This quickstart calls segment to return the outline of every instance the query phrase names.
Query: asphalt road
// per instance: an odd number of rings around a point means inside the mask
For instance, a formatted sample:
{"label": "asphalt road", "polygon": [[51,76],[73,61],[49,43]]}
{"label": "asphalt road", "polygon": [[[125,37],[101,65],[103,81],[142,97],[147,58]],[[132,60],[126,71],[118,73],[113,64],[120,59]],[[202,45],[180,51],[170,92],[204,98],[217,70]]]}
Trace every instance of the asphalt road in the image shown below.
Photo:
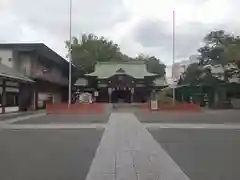
{"label": "asphalt road", "polygon": [[192,112],[179,112],[175,111],[175,112],[168,111],[150,112],[151,113],[137,112],[135,114],[141,123],[146,123],[206,123],[213,124],[234,123],[240,123],[240,111],[238,110],[210,110],[212,111]]}
{"label": "asphalt road", "polygon": [[102,113],[100,114],[74,114],[68,114],[70,115],[64,114],[60,114],[48,115],[35,118],[33,118],[21,121],[15,122],[15,124],[63,124],[67,123],[70,124],[89,123],[107,123],[109,119],[110,113]]}
{"label": "asphalt road", "polygon": [[104,130],[88,129],[81,129],[77,130],[21,130],[17,131],[9,130],[0,130],[0,179],[3,180],[84,180],[87,174],[96,150],[100,141],[103,131]]}
{"label": "asphalt road", "polygon": [[176,129],[159,129],[157,130],[149,130],[155,139],[159,142],[162,147],[188,176],[192,180],[240,180],[240,173],[239,169],[240,165],[240,130],[216,130]]}

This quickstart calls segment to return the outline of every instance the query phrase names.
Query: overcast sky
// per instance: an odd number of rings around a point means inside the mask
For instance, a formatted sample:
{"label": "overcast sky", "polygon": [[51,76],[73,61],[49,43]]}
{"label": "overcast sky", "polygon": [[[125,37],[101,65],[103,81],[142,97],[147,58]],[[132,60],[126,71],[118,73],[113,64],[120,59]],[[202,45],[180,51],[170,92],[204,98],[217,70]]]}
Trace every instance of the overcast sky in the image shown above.
{"label": "overcast sky", "polygon": [[[171,64],[172,44],[172,11],[176,10],[176,61],[186,60],[191,55],[196,54],[196,50],[200,45],[205,34],[211,30],[221,29],[240,35],[240,22],[238,19],[240,15],[239,9],[240,5],[240,0],[142,0],[73,0],[73,35],[79,36],[83,33],[94,33],[97,35],[103,35],[113,40],[120,45],[121,50],[125,53],[131,56],[135,56],[141,53],[145,53],[149,55],[154,55],[161,59],[164,63]],[[62,56],[66,56],[66,51],[64,41],[69,38],[69,0],[0,0],[0,42],[43,42]]]}

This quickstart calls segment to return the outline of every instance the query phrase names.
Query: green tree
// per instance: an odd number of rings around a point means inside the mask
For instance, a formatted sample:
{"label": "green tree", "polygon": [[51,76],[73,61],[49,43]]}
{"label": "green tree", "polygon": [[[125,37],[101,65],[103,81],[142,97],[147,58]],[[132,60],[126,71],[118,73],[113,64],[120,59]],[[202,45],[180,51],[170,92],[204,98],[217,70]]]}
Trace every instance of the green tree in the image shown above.
{"label": "green tree", "polygon": [[200,52],[200,62],[198,62],[202,65],[211,64],[222,64],[222,65],[226,64],[225,54],[224,54],[229,44],[233,42],[234,38],[233,36],[226,33],[222,30],[218,30],[220,31],[213,31],[206,35],[204,39],[204,41],[205,45],[199,49],[198,50],[199,54]]}
{"label": "green tree", "polygon": [[148,72],[160,75],[161,76],[165,76],[165,70],[166,66],[162,63],[161,62],[161,61],[154,56],[149,56],[142,54],[141,54],[135,59],[138,60],[145,61],[147,70]]}
{"label": "green tree", "polygon": [[[80,39],[79,39],[75,37],[72,38],[72,43],[71,47],[72,51],[72,61],[74,65],[78,68],[84,73],[89,73],[93,71],[95,66],[96,62],[101,62],[118,61],[122,61],[127,59],[126,55],[123,55],[120,51],[120,49],[117,44],[115,44],[111,41],[108,40],[103,37],[99,38],[93,34],[86,34],[82,35]],[[66,46],[69,50],[70,48],[70,42],[66,40]]]}
{"label": "green tree", "polygon": [[194,64],[190,64],[180,78],[178,85],[179,84],[189,84],[193,85],[194,84],[198,84],[200,76],[202,72],[202,66],[198,66],[200,65],[197,63],[192,63]]}
{"label": "green tree", "polygon": [[238,67],[239,69],[240,67],[240,43],[238,42],[236,42],[236,43],[228,45],[228,48],[225,50],[224,57],[227,61],[228,62],[234,62]]}
{"label": "green tree", "polygon": [[236,64],[240,64],[240,38],[237,36],[232,35],[227,33],[222,30],[217,30],[219,31],[213,31],[206,35],[204,39],[204,41],[205,45],[197,50],[200,54],[200,62],[198,62],[202,65],[211,64],[220,64],[223,66],[229,63],[230,62],[236,62]]}

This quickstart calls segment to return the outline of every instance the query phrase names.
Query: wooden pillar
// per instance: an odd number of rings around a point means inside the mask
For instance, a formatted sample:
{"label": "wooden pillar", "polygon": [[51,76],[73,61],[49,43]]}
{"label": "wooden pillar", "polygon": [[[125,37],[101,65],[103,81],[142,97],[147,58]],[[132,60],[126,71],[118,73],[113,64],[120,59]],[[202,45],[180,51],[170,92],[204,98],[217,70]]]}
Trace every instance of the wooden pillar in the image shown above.
{"label": "wooden pillar", "polygon": [[38,91],[35,85],[34,89],[35,99],[35,110],[38,110],[39,106],[38,108]]}
{"label": "wooden pillar", "polygon": [[35,88],[33,91],[33,99],[32,104],[33,110],[37,110],[37,99],[36,98],[37,94]]}
{"label": "wooden pillar", "polygon": [[2,113],[5,113],[6,101],[6,82],[3,78],[2,89]]}

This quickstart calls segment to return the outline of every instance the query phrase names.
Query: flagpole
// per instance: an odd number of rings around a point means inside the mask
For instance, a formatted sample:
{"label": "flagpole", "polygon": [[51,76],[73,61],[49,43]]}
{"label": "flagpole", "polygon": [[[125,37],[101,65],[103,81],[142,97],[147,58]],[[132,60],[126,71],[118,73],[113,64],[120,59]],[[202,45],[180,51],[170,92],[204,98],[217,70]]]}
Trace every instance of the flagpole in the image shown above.
{"label": "flagpole", "polygon": [[173,11],[173,18],[172,31],[173,35],[172,33],[172,74],[173,88],[172,86],[173,92],[173,104],[175,104],[175,97],[176,99],[175,94],[175,81],[173,69],[174,69],[175,59],[175,11]]}
{"label": "flagpole", "polygon": [[68,89],[69,87],[68,96],[68,103],[69,107],[71,104],[71,100],[72,92],[71,94],[72,88],[72,0],[70,0],[70,5],[69,9],[70,7],[69,11],[70,9],[69,14],[70,12],[69,17],[69,45],[70,43],[69,50],[69,80]]}

